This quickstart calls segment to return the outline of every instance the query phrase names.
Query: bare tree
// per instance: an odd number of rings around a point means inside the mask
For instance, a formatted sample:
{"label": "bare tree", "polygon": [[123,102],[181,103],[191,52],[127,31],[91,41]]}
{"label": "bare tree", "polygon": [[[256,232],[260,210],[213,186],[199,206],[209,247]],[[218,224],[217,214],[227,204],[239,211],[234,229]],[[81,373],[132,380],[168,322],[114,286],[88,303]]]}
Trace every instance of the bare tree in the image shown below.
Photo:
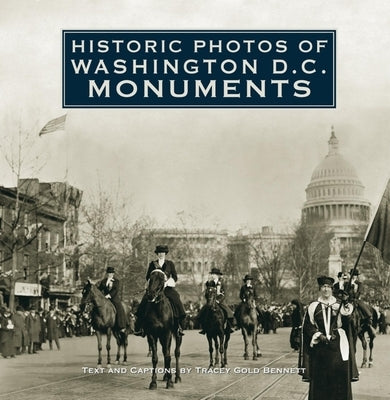
{"label": "bare tree", "polygon": [[250,246],[252,250],[252,258],[258,269],[260,276],[265,288],[268,292],[271,301],[278,299],[280,293],[286,282],[286,278],[285,274],[287,270],[288,265],[286,261],[286,244],[284,241],[276,239],[269,239],[265,240],[261,237],[256,239],[252,239]]}
{"label": "bare tree", "polygon": [[295,229],[293,239],[289,245],[288,260],[292,272],[292,276],[295,281],[297,286],[298,296],[300,301],[305,302],[314,298],[317,291],[316,277],[321,274],[326,274],[328,270],[329,247],[329,243],[333,233],[329,232],[324,224],[309,224],[303,220],[299,224]]}
{"label": "bare tree", "polygon": [[[12,210],[12,217],[9,223],[5,218],[2,223],[7,224],[1,237],[0,241],[12,260],[12,268],[9,274],[10,282],[9,308],[14,309],[15,303],[15,282],[23,276],[23,273],[17,270],[18,266],[18,255],[20,251],[30,244],[35,239],[40,227],[37,222],[26,226],[25,215],[36,213],[39,208],[43,207],[42,200],[39,193],[32,196],[29,193],[28,180],[26,180],[27,184],[21,185],[21,177],[30,174],[35,177],[44,164],[39,165],[39,159],[34,152],[37,139],[35,135],[36,129],[23,129],[21,121],[19,121],[17,132],[12,132],[6,136],[1,140],[0,149],[13,177],[15,184],[11,197],[11,201],[5,207]],[[3,261],[7,261],[7,256]]]}
{"label": "bare tree", "polygon": [[120,190],[108,192],[100,188],[94,196],[90,196],[90,199],[82,209],[82,240],[84,244],[80,260],[82,270],[80,279],[85,280],[86,278],[97,279],[102,277],[108,265],[114,266],[118,274],[123,280],[123,299],[128,300],[143,289],[145,272],[145,259],[147,262],[147,255],[143,256],[145,247],[145,242],[150,240],[149,232],[152,222],[149,218],[140,218],[136,220],[131,214],[131,201],[121,195]]}

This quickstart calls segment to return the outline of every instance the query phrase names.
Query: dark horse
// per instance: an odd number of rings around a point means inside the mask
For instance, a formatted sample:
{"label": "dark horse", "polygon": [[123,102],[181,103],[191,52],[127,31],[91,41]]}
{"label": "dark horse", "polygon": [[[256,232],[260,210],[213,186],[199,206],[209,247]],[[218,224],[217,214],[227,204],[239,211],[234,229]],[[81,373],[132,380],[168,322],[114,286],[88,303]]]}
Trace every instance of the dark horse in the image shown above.
{"label": "dark horse", "polygon": [[210,361],[209,368],[214,367],[213,352],[213,342],[214,340],[215,352],[215,365],[219,364],[219,357],[218,350],[221,357],[221,367],[225,367],[227,364],[227,349],[230,336],[230,330],[226,323],[226,319],[222,309],[217,302],[217,288],[212,286],[208,286],[205,293],[206,301],[206,306],[204,317],[202,322],[202,326],[206,334],[208,340],[209,346]]}
{"label": "dark horse", "polygon": [[96,334],[98,345],[98,367],[100,367],[102,363],[102,358],[101,354],[102,348],[102,334],[107,334],[107,340],[106,346],[107,352],[107,366],[109,369],[111,361],[110,354],[111,346],[110,344],[112,332],[117,342],[117,349],[116,364],[118,364],[120,360],[120,348],[123,346],[124,351],[123,362],[124,366],[127,361],[127,351],[128,339],[129,319],[131,311],[128,306],[122,303],[123,305],[127,320],[127,327],[125,332],[122,332],[118,329],[116,321],[116,311],[114,306],[110,300],[106,299],[99,289],[89,281],[88,281],[83,288],[80,308],[82,312],[91,312],[91,323]]}
{"label": "dark horse", "polygon": [[244,359],[247,360],[249,359],[248,349],[249,345],[249,338],[252,337],[253,356],[253,360],[257,360],[257,357],[261,356],[261,355],[257,341],[258,325],[258,320],[257,313],[253,291],[249,286],[244,292],[244,301],[240,304],[240,308],[237,316],[238,320],[238,324],[241,328],[242,333],[244,340],[245,345],[244,354]]}
{"label": "dark horse", "polygon": [[[355,305],[351,320],[352,336],[355,350],[356,352],[356,348],[357,338],[361,341],[363,349],[363,360],[361,365],[361,369],[368,366],[370,369],[373,365],[373,354],[374,340],[376,336],[374,331],[377,327],[378,323],[378,317],[375,309],[371,305],[369,308],[373,316],[372,321],[372,325],[369,325],[368,321],[362,317],[362,315],[358,307]],[[369,358],[367,361],[367,344],[369,345]],[[369,342],[367,342],[366,335],[369,339]]]}
{"label": "dark horse", "polygon": [[178,334],[178,330],[174,320],[174,316],[172,306],[169,299],[164,294],[165,279],[166,277],[163,271],[157,269],[151,272],[146,293],[148,303],[145,311],[144,324],[144,329],[148,342],[152,352],[152,363],[153,367],[152,376],[152,380],[148,389],[157,389],[157,380],[156,367],[158,362],[157,347],[158,339],[160,342],[164,357],[164,380],[166,380],[166,388],[173,388],[171,365],[171,357],[170,353],[172,340],[173,335],[176,343],[175,352],[176,365],[175,372],[175,383],[181,382],[179,362],[182,336]]}

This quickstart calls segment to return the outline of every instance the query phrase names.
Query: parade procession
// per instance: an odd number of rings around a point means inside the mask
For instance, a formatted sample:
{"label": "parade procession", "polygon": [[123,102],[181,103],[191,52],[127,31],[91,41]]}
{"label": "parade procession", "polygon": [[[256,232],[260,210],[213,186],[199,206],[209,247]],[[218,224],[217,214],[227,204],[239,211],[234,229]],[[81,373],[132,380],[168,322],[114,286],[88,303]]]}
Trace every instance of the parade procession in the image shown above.
{"label": "parade procession", "polygon": [[[307,199],[302,209],[302,221],[293,234],[279,234],[264,226],[259,234],[230,236],[223,232],[153,229],[147,226],[132,234],[131,252],[128,256],[130,271],[114,256],[109,263],[103,248],[81,236],[78,217],[83,211],[89,219],[100,210],[95,205],[85,210],[80,208],[83,192],[66,184],[22,180],[19,188],[2,188],[4,198],[24,200],[17,205],[25,217],[37,222],[26,230],[24,251],[33,259],[34,249],[42,250],[37,253],[38,265],[24,261],[24,292],[12,277],[18,269],[5,260],[2,270],[0,335],[2,380],[0,398],[64,398],[99,397],[149,399],[153,390],[161,398],[194,399],[288,399],[329,400],[382,399],[378,388],[385,384],[388,341],[389,271],[390,187],[388,182],[375,214],[370,217],[370,204],[363,200],[360,182],[352,167],[339,153],[339,141],[332,127],[326,158],[315,168],[306,191]],[[45,208],[33,217],[31,204],[40,204],[41,199],[31,193],[37,193],[46,199]],[[2,223],[6,235],[10,217],[4,201]],[[304,258],[309,246],[317,248],[317,259]],[[333,192],[331,186],[338,180],[345,183],[341,192]],[[276,273],[283,285],[276,286],[269,278]],[[29,279],[37,266],[39,285]],[[342,205],[344,191],[354,194]],[[55,213],[47,200],[60,205]],[[102,214],[106,224],[110,224],[110,215]],[[44,264],[57,261],[61,268]],[[344,179],[349,172],[350,182]],[[57,226],[66,228],[60,233]],[[338,197],[338,205],[331,204]]]}
{"label": "parade procession", "polygon": [[236,0],[17,0],[0,3],[0,400],[390,400],[390,51],[390,1]]}

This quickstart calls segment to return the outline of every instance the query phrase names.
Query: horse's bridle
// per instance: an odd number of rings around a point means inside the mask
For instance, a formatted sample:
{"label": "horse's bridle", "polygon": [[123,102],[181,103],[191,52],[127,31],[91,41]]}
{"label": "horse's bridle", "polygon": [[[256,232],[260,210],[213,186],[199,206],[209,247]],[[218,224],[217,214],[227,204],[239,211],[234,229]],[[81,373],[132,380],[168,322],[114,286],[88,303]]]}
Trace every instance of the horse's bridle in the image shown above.
{"label": "horse's bridle", "polygon": [[[156,291],[156,295],[150,301],[148,298],[148,302],[154,303],[158,303],[162,300],[162,296],[161,295],[164,289],[164,286],[161,286],[163,287]],[[150,273],[152,274],[156,272],[161,273],[164,275],[165,280],[166,280],[166,276],[165,272],[159,269],[155,269]],[[149,290],[149,288],[148,287],[147,290],[147,294]]]}
{"label": "horse's bridle", "polygon": [[[84,305],[84,309],[83,312],[89,314],[90,314],[94,305],[97,306],[93,299],[91,299],[91,295],[90,293],[92,289],[92,284],[90,284],[88,296],[88,300],[85,300],[83,304]],[[84,293],[84,290],[83,291]]]}
{"label": "horse's bridle", "polygon": [[[252,292],[249,288],[249,290],[245,290],[245,293],[244,298],[246,301],[246,303],[251,309],[255,307],[254,302],[254,297]],[[249,297],[248,295],[249,292]]]}
{"label": "horse's bridle", "polygon": [[[214,311],[216,308],[216,303],[217,294],[216,296],[217,290],[217,288],[212,286],[208,286],[206,289],[206,297],[207,303]],[[213,291],[215,294],[211,300],[211,304],[209,304],[209,299],[207,295],[208,293],[212,293]]]}

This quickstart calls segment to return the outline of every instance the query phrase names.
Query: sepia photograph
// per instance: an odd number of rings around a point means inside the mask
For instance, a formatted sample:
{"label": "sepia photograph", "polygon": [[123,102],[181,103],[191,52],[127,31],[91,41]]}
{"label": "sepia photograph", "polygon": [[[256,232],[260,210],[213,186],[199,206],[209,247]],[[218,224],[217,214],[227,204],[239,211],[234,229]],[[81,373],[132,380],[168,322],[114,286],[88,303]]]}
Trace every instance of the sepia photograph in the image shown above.
{"label": "sepia photograph", "polygon": [[0,26],[0,400],[76,399],[279,400],[382,400],[390,398],[389,368],[390,258],[390,75],[389,71],[390,5],[387,1],[283,1],[83,0],[20,0],[1,3]]}

